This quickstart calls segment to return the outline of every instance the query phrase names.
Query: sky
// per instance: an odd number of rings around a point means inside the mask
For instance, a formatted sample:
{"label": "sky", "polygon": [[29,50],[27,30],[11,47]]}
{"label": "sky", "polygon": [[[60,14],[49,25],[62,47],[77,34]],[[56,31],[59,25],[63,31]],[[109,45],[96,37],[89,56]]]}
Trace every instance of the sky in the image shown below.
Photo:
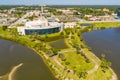
{"label": "sky", "polygon": [[42,5],[40,4],[51,5],[120,5],[120,0],[0,0],[0,5],[40,5],[38,4]]}

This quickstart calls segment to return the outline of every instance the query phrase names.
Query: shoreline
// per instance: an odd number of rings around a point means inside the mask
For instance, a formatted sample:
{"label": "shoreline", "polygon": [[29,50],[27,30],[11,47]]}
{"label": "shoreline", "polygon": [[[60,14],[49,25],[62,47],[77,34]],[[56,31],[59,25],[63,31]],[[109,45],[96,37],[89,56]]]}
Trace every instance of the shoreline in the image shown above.
{"label": "shoreline", "polygon": [[13,68],[10,72],[8,76],[8,80],[12,80],[12,77],[17,70],[19,68],[24,64],[22,63],[18,64],[18,65],[13,67]]}
{"label": "shoreline", "polygon": [[[14,39],[14,38],[6,37],[6,36],[0,36],[0,39],[4,39],[5,40],[11,41],[14,42],[20,45],[24,46],[34,51],[38,56],[41,57],[41,58],[44,63],[46,65],[46,67],[48,67],[49,71],[51,72],[51,76],[53,76],[55,79],[56,80],[56,77],[55,77],[56,76],[50,67],[50,66],[47,60],[47,58],[46,55],[44,55],[44,53],[40,54],[39,51],[37,51],[35,48],[31,47],[31,46],[26,44],[26,43],[22,43],[22,42],[20,42]],[[21,63],[22,64],[22,63]],[[22,65],[21,66],[22,66]]]}
{"label": "shoreline", "polygon": [[[110,80],[118,80],[118,77],[117,76],[119,76],[115,73],[115,71],[110,67],[109,68],[112,73],[112,76]],[[99,61],[101,61],[99,57],[97,57],[97,55],[94,54],[94,52],[90,51],[92,53],[92,55],[94,55]],[[109,28],[105,28],[105,29],[108,29],[111,28],[110,26]],[[84,44],[89,47],[85,42]],[[90,32],[95,30],[92,30],[88,32]],[[116,28],[116,27],[112,27],[112,28]],[[85,40],[83,39],[85,41]],[[117,28],[118,28],[118,27]],[[83,33],[82,33],[83,34]],[[82,36],[81,37],[82,37]],[[90,47],[91,48],[91,47]]]}
{"label": "shoreline", "polygon": [[[111,79],[109,80],[118,80],[117,74],[115,72],[110,66],[109,68],[112,73]],[[90,51],[92,54],[93,55],[100,61],[102,61],[98,58],[100,57],[98,57],[91,51]]]}
{"label": "shoreline", "polygon": [[112,71],[113,75],[111,79],[109,80],[118,80],[118,79],[117,75],[111,67],[108,68]]}
{"label": "shoreline", "polygon": [[0,76],[0,80],[5,78],[5,80],[14,80],[12,79],[14,75],[14,74],[17,70],[19,68],[24,64],[22,63],[21,63],[17,65],[12,68],[10,72],[5,74],[5,75]]}

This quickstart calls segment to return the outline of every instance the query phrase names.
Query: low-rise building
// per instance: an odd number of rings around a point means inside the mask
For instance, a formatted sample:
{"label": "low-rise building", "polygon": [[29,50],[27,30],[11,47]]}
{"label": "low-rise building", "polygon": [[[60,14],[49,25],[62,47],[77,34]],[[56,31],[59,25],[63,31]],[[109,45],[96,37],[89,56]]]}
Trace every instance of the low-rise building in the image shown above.
{"label": "low-rise building", "polygon": [[89,17],[88,18],[93,16],[91,15],[85,15],[85,17]]}
{"label": "low-rise building", "polygon": [[105,16],[99,16],[99,18],[103,21],[114,21],[115,20],[113,16],[107,15]]}
{"label": "low-rise building", "polygon": [[76,22],[69,22],[65,23],[65,28],[72,28],[76,26]]}
{"label": "low-rise building", "polygon": [[103,8],[104,13],[105,12],[109,12],[110,10],[106,8]]}
{"label": "low-rise building", "polygon": [[96,18],[95,16],[88,19],[90,21],[101,21],[101,19],[97,17]]}
{"label": "low-rise building", "polygon": [[47,17],[48,22],[58,22],[61,21],[57,18],[53,17],[49,17],[48,19]]}

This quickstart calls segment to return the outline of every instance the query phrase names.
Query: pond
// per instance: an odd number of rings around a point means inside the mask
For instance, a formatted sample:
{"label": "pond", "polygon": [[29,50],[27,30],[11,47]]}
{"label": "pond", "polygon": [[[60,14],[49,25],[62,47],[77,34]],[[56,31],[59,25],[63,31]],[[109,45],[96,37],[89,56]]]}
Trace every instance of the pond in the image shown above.
{"label": "pond", "polygon": [[51,47],[58,49],[63,49],[68,48],[66,44],[65,43],[64,39],[61,39],[50,43]]}

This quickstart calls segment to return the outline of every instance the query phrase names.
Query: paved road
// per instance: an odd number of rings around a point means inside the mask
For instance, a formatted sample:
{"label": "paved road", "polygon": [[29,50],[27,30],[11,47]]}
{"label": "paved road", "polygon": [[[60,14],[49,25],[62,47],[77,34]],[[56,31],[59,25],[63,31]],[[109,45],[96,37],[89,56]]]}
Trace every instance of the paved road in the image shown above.
{"label": "paved road", "polygon": [[111,21],[81,21],[83,22],[79,21],[79,23],[93,23],[104,22],[120,22],[120,20],[115,20]]}
{"label": "paved road", "polygon": [[29,13],[28,11],[23,17],[19,18],[16,22],[12,23],[9,27],[10,28],[14,27],[18,24],[24,19],[27,17],[28,17]]}

